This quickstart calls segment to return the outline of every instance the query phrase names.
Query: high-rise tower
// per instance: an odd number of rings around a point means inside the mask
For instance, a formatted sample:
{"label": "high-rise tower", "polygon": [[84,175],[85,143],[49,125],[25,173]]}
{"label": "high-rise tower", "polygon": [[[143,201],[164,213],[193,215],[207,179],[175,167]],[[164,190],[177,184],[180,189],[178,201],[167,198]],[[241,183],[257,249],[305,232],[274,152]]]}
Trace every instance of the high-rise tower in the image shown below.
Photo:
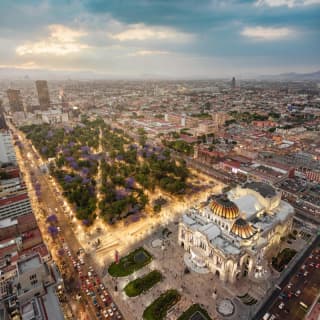
{"label": "high-rise tower", "polygon": [[235,77],[233,77],[231,83],[232,90],[233,89],[235,89],[236,85],[236,81]]}
{"label": "high-rise tower", "polygon": [[21,90],[9,89],[7,90],[7,94],[9,101],[10,108],[12,112],[15,112],[24,111],[23,104],[20,91]]}
{"label": "high-rise tower", "polygon": [[48,110],[50,106],[50,99],[48,87],[47,82],[46,80],[37,80],[36,82],[36,86],[38,94],[38,97],[41,111],[42,110]]}

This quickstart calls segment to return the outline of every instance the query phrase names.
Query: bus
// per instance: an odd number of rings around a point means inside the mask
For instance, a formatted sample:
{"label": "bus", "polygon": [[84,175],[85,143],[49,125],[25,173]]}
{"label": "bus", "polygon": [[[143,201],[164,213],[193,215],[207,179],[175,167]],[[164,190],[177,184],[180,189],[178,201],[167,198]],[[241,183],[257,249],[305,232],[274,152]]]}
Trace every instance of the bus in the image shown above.
{"label": "bus", "polygon": [[304,303],[301,301],[300,300],[299,306],[305,311],[307,311],[309,307]]}

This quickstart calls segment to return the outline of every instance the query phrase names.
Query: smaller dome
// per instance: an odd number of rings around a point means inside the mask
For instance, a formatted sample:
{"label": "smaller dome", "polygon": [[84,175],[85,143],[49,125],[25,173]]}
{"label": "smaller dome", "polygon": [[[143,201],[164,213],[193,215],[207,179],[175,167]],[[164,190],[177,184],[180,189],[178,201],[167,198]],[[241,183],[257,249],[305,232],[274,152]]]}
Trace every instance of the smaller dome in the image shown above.
{"label": "smaller dome", "polygon": [[243,239],[248,239],[252,237],[256,232],[256,230],[245,220],[241,218],[238,218],[234,223],[231,229],[231,233],[232,233],[242,238]]}
{"label": "smaller dome", "polygon": [[212,201],[210,206],[213,213],[214,214],[225,219],[235,219],[239,217],[239,209],[236,204],[223,195],[216,197],[215,197]]}

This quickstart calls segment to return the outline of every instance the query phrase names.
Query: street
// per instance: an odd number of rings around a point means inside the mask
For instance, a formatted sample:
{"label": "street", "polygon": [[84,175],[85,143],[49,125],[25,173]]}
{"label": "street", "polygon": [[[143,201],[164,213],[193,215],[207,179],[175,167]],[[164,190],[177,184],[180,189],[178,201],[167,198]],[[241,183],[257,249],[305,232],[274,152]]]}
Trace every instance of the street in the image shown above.
{"label": "street", "polygon": [[[24,172],[34,212],[46,243],[54,259],[58,264],[63,274],[71,276],[71,288],[66,290],[67,303],[72,309],[73,319],[102,319],[102,317],[110,319],[122,319],[122,315],[115,305],[108,292],[102,285],[97,273],[92,266],[94,266],[94,262],[89,255],[83,254],[83,264],[80,264],[78,252],[83,249],[77,238],[71,221],[63,208],[64,199],[58,189],[53,187],[52,182],[46,174],[42,173],[39,167],[40,163],[39,158],[27,140],[23,138],[23,150],[17,149],[18,160],[21,168]],[[54,213],[58,219],[58,225],[60,229],[58,237],[52,239],[47,230],[46,218]],[[41,187],[41,192],[40,201],[36,198],[32,188],[31,173],[33,173]],[[75,298],[79,293],[82,295],[80,299]],[[58,254],[58,251],[63,253],[61,258]],[[21,138],[23,134],[19,132]]]}

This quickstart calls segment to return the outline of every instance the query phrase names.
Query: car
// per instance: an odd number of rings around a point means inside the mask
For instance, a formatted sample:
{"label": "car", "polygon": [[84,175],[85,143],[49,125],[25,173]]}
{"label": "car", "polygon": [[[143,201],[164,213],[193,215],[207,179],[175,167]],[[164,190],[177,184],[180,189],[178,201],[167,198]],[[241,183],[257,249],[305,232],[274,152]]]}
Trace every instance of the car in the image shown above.
{"label": "car", "polygon": [[103,312],[103,314],[106,319],[109,318],[109,315],[107,310],[105,309]]}
{"label": "car", "polygon": [[296,298],[297,297],[301,294],[301,290],[297,290],[295,293]]}
{"label": "car", "polygon": [[290,281],[289,284],[287,286],[288,289],[291,289],[293,285]]}
{"label": "car", "polygon": [[104,290],[105,288],[103,284],[101,282],[99,286],[101,290]]}
{"label": "car", "polygon": [[304,274],[305,278],[308,274],[308,271],[305,271]]}
{"label": "car", "polygon": [[279,296],[280,299],[286,298],[287,296],[285,292],[281,292]]}
{"label": "car", "polygon": [[318,269],[320,268],[320,263],[319,263],[315,266],[317,270]]}
{"label": "car", "polygon": [[276,319],[276,315],[270,315],[272,316],[268,319],[270,320],[272,320]]}
{"label": "car", "polygon": [[285,305],[284,302],[281,302],[278,307],[279,309],[283,309]]}
{"label": "car", "polygon": [[86,289],[86,295],[90,296],[91,295],[91,291],[88,289]]}
{"label": "car", "polygon": [[109,308],[108,311],[109,315],[112,317],[114,313],[113,312],[111,308]]}

